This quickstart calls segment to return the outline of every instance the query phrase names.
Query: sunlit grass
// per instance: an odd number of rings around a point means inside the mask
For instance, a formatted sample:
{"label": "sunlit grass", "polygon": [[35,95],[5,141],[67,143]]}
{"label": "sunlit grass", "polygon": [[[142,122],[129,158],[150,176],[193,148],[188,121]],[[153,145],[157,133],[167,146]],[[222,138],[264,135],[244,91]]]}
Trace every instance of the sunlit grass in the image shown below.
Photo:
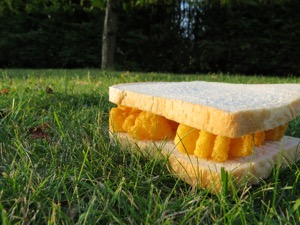
{"label": "sunlit grass", "polygon": [[[0,70],[0,90],[7,89],[8,93],[0,94],[0,220],[2,224],[168,224],[295,224],[300,223],[300,163],[293,164],[283,170],[275,168],[271,177],[252,187],[243,187],[232,193],[209,194],[206,190],[194,189],[175,177],[166,170],[166,160],[149,159],[123,151],[109,140],[108,130],[108,110],[114,105],[108,102],[108,86],[118,83],[142,81],[166,81],[201,80],[227,82],[262,83],[300,82],[300,78],[287,78],[217,74],[201,75],[182,75],[147,73],[114,72],[87,70]],[[299,119],[291,122],[288,132],[289,135],[300,137]],[[36,138],[34,129],[44,124],[49,126],[42,130],[48,138]],[[47,92],[47,87],[52,89],[52,93]]]}

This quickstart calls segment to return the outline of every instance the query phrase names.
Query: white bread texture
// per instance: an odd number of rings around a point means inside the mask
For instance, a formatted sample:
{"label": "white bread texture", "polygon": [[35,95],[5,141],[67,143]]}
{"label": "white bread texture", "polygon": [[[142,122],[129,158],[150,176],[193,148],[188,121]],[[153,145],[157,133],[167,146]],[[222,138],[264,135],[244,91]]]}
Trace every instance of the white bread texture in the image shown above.
{"label": "white bread texture", "polygon": [[235,138],[251,133],[269,130],[287,123],[293,119],[300,115],[300,84],[237,84],[197,81],[190,82],[159,82],[131,83],[115,85],[109,88],[109,101],[117,104],[139,109],[163,116],[169,119],[198,129],[207,131],[213,134]]}
{"label": "white bread texture", "polygon": [[119,143],[123,149],[129,150],[136,154],[140,153],[147,157],[165,157],[168,161],[168,168],[170,172],[178,177],[182,180],[194,187],[207,189],[212,193],[217,193],[221,191],[223,187],[221,180],[222,178],[222,170],[226,171],[232,179],[229,185],[234,185],[234,187],[257,184],[263,179],[267,178],[272,174],[272,170],[276,165],[284,167],[295,162],[300,159],[300,138],[284,136],[281,141],[266,142],[266,144],[259,147],[255,147],[252,155],[245,157],[238,158],[224,162],[216,162],[209,160],[201,159],[193,156],[180,153],[176,148],[173,141],[143,141],[134,139],[126,133],[120,133],[111,133],[111,138]]}

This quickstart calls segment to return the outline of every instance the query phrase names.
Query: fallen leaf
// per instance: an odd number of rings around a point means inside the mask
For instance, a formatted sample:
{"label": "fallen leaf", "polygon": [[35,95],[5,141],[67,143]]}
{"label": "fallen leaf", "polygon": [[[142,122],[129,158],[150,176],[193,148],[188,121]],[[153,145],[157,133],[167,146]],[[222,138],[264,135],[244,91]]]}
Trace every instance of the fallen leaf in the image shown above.
{"label": "fallen leaf", "polygon": [[45,139],[43,138],[48,139],[49,137],[50,136],[46,133],[40,128],[36,128],[31,134],[31,138],[36,139]]}
{"label": "fallen leaf", "polygon": [[2,89],[1,93],[2,91],[2,94],[8,94],[8,89]]}
{"label": "fallen leaf", "polygon": [[49,127],[49,124],[45,123],[30,129],[30,134],[31,138],[36,139],[48,139],[50,138],[49,134],[44,131],[46,129]]}

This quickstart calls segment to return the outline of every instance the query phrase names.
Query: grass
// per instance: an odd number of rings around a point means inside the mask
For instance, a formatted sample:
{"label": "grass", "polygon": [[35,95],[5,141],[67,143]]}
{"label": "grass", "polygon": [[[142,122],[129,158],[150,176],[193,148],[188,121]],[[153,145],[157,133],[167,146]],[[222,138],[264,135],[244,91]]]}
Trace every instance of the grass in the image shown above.
{"label": "grass", "polygon": [[[243,83],[273,83],[290,82],[299,83],[300,79],[291,77],[287,78],[217,74],[201,75],[182,75],[147,73],[111,72],[84,69],[80,70],[0,70],[0,90],[4,92],[0,96],[0,224],[7,224],[300,224],[300,164],[296,163],[283,170],[275,168],[271,177],[255,186],[242,188],[230,194],[225,192],[213,196],[205,190],[194,189],[175,177],[166,170],[166,161],[157,159],[147,159],[121,150],[119,146],[111,144],[107,131],[108,113],[113,104],[108,102],[108,87],[115,83],[142,81],[160,81],[201,80]],[[291,123],[287,134],[300,137],[300,121],[296,119]]]}

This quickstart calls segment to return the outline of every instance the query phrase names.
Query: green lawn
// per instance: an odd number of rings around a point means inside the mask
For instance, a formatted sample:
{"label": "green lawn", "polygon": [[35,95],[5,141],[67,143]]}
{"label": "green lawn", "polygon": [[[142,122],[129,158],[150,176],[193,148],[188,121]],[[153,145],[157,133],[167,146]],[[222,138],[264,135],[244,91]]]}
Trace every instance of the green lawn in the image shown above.
{"label": "green lawn", "polygon": [[[299,78],[260,77],[234,76],[218,74],[202,75],[182,75],[147,73],[115,72],[84,69],[80,70],[0,70],[0,224],[235,224],[300,224],[300,162],[285,169],[274,169],[272,177],[255,186],[242,188],[230,194],[224,193],[213,195],[204,190],[194,189],[176,178],[166,170],[166,162],[162,160],[148,159],[122,151],[118,146],[111,144],[108,133],[108,111],[114,105],[108,102],[108,86],[119,83],[141,81],[156,81],[203,80],[242,83],[261,83],[300,82]],[[288,134],[300,137],[300,121],[296,119],[290,123]]]}

